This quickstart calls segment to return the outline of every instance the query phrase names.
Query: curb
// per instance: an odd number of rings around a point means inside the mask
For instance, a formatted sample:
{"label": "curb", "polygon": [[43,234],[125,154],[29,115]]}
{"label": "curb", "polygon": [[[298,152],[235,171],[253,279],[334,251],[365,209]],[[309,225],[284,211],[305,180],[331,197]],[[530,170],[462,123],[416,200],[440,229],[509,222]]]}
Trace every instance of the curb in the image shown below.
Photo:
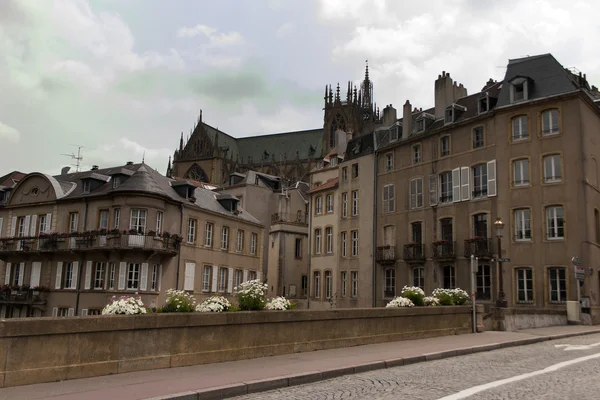
{"label": "curb", "polygon": [[549,335],[516,340],[506,342],[489,344],[431,353],[410,357],[398,358],[382,361],[375,361],[348,367],[341,367],[320,371],[316,370],[308,372],[237,383],[229,385],[209,388],[150,398],[145,400],[220,400],[232,397],[289,387],[315,382],[358,373],[401,366],[471,354],[519,346],[535,344],[547,341],[557,340],[579,336],[583,336],[600,333],[600,329],[583,332]]}

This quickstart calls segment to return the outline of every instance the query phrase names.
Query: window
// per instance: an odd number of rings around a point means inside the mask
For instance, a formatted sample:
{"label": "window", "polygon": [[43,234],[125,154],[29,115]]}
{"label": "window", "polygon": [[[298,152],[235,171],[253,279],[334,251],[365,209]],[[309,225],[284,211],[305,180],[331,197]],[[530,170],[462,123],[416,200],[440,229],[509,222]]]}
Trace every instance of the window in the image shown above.
{"label": "window", "polygon": [[221,249],[224,250],[228,250],[228,243],[229,233],[229,229],[227,226],[223,226],[221,232],[222,232],[221,243]]}
{"label": "window", "polygon": [[348,169],[347,167],[343,167],[342,170],[342,181],[345,182],[348,180]]}
{"label": "window", "polygon": [[93,288],[97,290],[105,289],[104,288],[105,266],[106,264],[103,262],[96,262],[94,273],[94,283]]}
{"label": "window", "polygon": [[395,186],[392,184],[388,184],[383,187],[383,213],[390,213],[395,211]]}
{"label": "window", "polygon": [[395,268],[386,268],[385,271],[384,277],[385,281],[384,293],[384,297],[394,297],[396,292],[396,283]]}
{"label": "window", "polygon": [[565,268],[550,268],[548,272],[549,272],[549,278],[550,300],[551,303],[562,303],[566,302],[567,298],[566,279],[566,272]]}
{"label": "window", "polygon": [[440,138],[440,157],[445,157],[450,155],[450,136],[444,136]]}
{"label": "window", "polygon": [[514,211],[514,239],[517,241],[531,241],[531,210],[527,208],[525,209],[518,209]]}
{"label": "window", "polygon": [[120,210],[121,209],[118,208],[114,209],[114,216],[113,214],[114,222],[114,228],[118,229],[120,225]]}
{"label": "window", "polygon": [[523,115],[512,118],[512,140],[515,141],[525,140],[529,138],[528,129],[528,118],[526,115]]}
{"label": "window", "polygon": [[330,299],[332,296],[332,272],[330,271],[325,271],[325,295],[326,299]]}
{"label": "window", "polygon": [[301,278],[301,287],[303,297],[308,295],[308,276],[306,275],[302,275]]}
{"label": "window", "polygon": [[511,103],[529,99],[528,98],[528,83],[527,78],[523,77],[515,77],[510,83],[510,101]]}
{"label": "window", "polygon": [[258,235],[255,233],[251,233],[251,241],[250,254],[252,255],[256,255],[257,253],[257,247]]}
{"label": "window", "polygon": [[453,266],[444,266],[443,269],[443,288],[446,289],[454,289],[456,286],[456,276],[455,267]]}
{"label": "window", "polygon": [[112,178],[113,184],[113,188],[117,188],[119,186],[121,182],[121,178],[119,176],[115,176]]}
{"label": "window", "polygon": [[425,121],[424,119],[420,119],[416,121],[416,130],[417,132],[421,132],[425,130]]}
{"label": "window", "polygon": [[208,222],[206,223],[205,232],[205,246],[208,247],[212,247],[213,227],[214,227],[213,223]]}
{"label": "window", "polygon": [[532,278],[533,272],[531,268],[516,268],[517,290],[517,303],[533,303],[533,282]]}
{"label": "window", "polygon": [[488,234],[487,235],[488,229],[488,213],[481,213],[473,215],[473,237],[478,238],[487,238]]}
{"label": "window", "polygon": [[485,300],[491,298],[491,270],[489,265],[479,265],[479,268],[476,274],[476,299],[480,299]]}
{"label": "window", "polygon": [[248,274],[248,279],[251,280],[255,280],[257,279],[256,272],[257,271],[249,271]]}
{"label": "window", "polygon": [[97,316],[102,315],[102,309],[98,308],[96,309],[88,309],[87,314],[89,316]]}
{"label": "window", "polygon": [[478,102],[478,113],[480,114],[489,111],[489,97],[487,96],[480,98]]}
{"label": "window", "polygon": [[[39,227],[38,234],[50,231],[50,227],[48,225],[47,215],[45,214],[41,214],[43,215],[39,215]],[[1,236],[2,223],[0,223],[0,234]]]}
{"label": "window", "polygon": [[417,144],[412,146],[412,164],[417,164],[421,162],[421,145],[419,144]]}
{"label": "window", "polygon": [[390,142],[393,142],[398,140],[398,131],[399,127],[398,126],[394,126],[389,130],[390,134]]}
{"label": "window", "polygon": [[135,229],[139,233],[144,233],[146,229],[146,210],[138,209],[131,209],[130,225],[130,229]]}
{"label": "window", "polygon": [[357,216],[359,212],[358,207],[359,201],[358,194],[358,190],[354,190],[353,192],[352,190],[352,214],[353,216]]}
{"label": "window", "polygon": [[342,217],[347,217],[347,207],[348,197],[346,192],[345,192],[343,193],[342,194]]}
{"label": "window", "polygon": [[528,186],[530,182],[529,173],[529,159],[521,159],[513,161],[513,186],[517,187],[520,186]]}
{"label": "window", "polygon": [[473,187],[472,198],[478,198],[487,196],[488,192],[488,183],[487,164],[480,164],[472,167],[473,179]]}
{"label": "window", "polygon": [[412,270],[413,286],[418,287],[424,290],[424,268],[419,266],[420,267],[414,267]]}
{"label": "window", "polygon": [[23,275],[22,267],[22,263],[14,263],[12,266],[12,271],[10,271],[10,275],[12,279],[10,279],[11,284],[15,286],[20,286],[22,283],[22,273]]}
{"label": "window", "polygon": [[559,133],[558,118],[558,109],[551,109],[543,112],[542,115],[542,135],[550,135]]}
{"label": "window", "polygon": [[196,232],[197,220],[195,219],[189,219],[188,222],[188,227],[187,242],[190,243],[194,243],[196,238]]}
{"label": "window", "polygon": [[316,298],[320,298],[320,271],[315,271],[314,274],[314,285],[313,283],[314,289],[314,297]]}
{"label": "window", "polygon": [[333,245],[333,232],[332,227],[328,227],[325,229],[326,237],[326,252],[327,254],[331,254],[332,253]]}
{"label": "window", "polygon": [[332,194],[328,194],[327,196],[326,194],[326,209],[327,213],[329,213],[333,212],[333,196]]}
{"label": "window", "polygon": [[76,232],[78,228],[78,213],[69,213],[69,232]]}
{"label": "window", "polygon": [[295,241],[295,258],[297,259],[301,259],[302,257],[302,238],[296,238]]}
{"label": "window", "polygon": [[89,179],[83,181],[82,193],[87,194],[85,193],[90,193],[91,187],[91,183]]}
{"label": "window", "polygon": [[338,159],[336,155],[334,155],[330,160],[330,167],[334,167],[338,165],[337,164]]}
{"label": "window", "polygon": [[69,311],[73,309],[65,308],[58,308],[57,311],[57,317],[65,317],[69,316]]}
{"label": "window", "polygon": [[136,263],[130,263],[128,264],[127,275],[127,289],[130,290],[138,290],[139,288],[139,282],[140,264]]}
{"label": "window", "polygon": [[160,277],[160,265],[158,264],[153,264],[153,266],[151,274],[151,279],[150,290],[153,291],[159,291],[159,284],[158,284]]}
{"label": "window", "polygon": [[317,254],[321,254],[321,246],[322,234],[321,229],[315,229],[315,243],[314,241],[315,253]]}
{"label": "window", "polygon": [[389,172],[393,170],[393,153],[387,153],[385,156],[385,168],[386,172]]}
{"label": "window", "polygon": [[239,269],[235,271],[234,287],[236,288],[239,287],[240,284],[243,283],[243,271]]}
{"label": "window", "polygon": [[244,239],[244,231],[242,230],[238,230],[237,233],[237,239],[236,250],[239,254],[240,253],[243,251]]}
{"label": "window", "polygon": [[383,231],[383,235],[384,245],[387,246],[394,246],[395,244],[395,226],[393,225],[387,225],[389,226],[384,226]]}
{"label": "window", "polygon": [[75,289],[76,282],[73,281],[73,277],[74,273],[73,263],[64,263],[63,266],[64,270],[63,275],[63,284],[62,288],[65,289]]}
{"label": "window", "polygon": [[440,239],[444,241],[452,242],[453,240],[453,218],[449,217],[448,218],[444,218],[440,219]]}
{"label": "window", "polygon": [[451,106],[450,106],[446,108],[445,113],[445,119],[444,121],[446,124],[454,122],[454,108]]}
{"label": "window", "polygon": [[410,207],[411,209],[423,207],[424,202],[423,193],[423,178],[415,178],[410,181]]}
{"label": "window", "polygon": [[423,241],[423,226],[422,222],[418,221],[419,222],[413,222],[410,224],[411,230],[411,236],[412,242],[413,242],[420,245]]}
{"label": "window", "polygon": [[156,218],[156,232],[158,236],[162,231],[163,212],[161,211],[157,211]]}
{"label": "window", "polygon": [[352,284],[351,291],[351,296],[353,297],[357,297],[358,295],[358,271],[351,271],[351,286]]}
{"label": "window", "polygon": [[342,232],[341,235],[341,251],[342,257],[346,257],[347,255],[347,232]]}
{"label": "window", "polygon": [[562,206],[553,206],[546,208],[546,219],[547,223],[546,228],[546,239],[551,240],[564,239],[564,212]]}
{"label": "window", "polygon": [[480,148],[484,147],[484,131],[483,127],[477,127],[473,129],[473,149]]}
{"label": "window", "polygon": [[356,163],[352,165],[352,178],[358,178],[359,174],[359,167],[358,163]]}
{"label": "window", "polygon": [[440,174],[440,186],[441,190],[440,201],[442,203],[451,203],[453,200],[453,189],[452,172],[448,171]]}
{"label": "window", "polygon": [[353,230],[352,232],[351,230],[352,250],[352,256],[358,256],[358,232],[357,230]]}
{"label": "window", "polygon": [[209,292],[210,290],[211,283],[212,267],[210,266],[204,266],[203,268],[202,289],[203,292]]}
{"label": "window", "polygon": [[228,269],[223,267],[219,267],[218,278],[218,291],[221,292],[226,292],[227,288],[227,279]]}
{"label": "window", "polygon": [[316,198],[316,203],[315,210],[316,214],[321,214],[322,212],[322,197],[320,196]]}
{"label": "window", "polygon": [[543,157],[544,171],[544,183],[557,183],[562,181],[562,176],[561,159],[560,155],[550,155]]}
{"label": "window", "polygon": [[100,210],[99,215],[98,225],[98,229],[103,230],[101,229],[107,230],[108,228],[109,211],[107,210]]}
{"label": "window", "polygon": [[108,279],[107,285],[107,289],[114,290],[115,288],[115,282],[116,264],[113,262],[109,263],[109,264],[107,276],[107,281]]}

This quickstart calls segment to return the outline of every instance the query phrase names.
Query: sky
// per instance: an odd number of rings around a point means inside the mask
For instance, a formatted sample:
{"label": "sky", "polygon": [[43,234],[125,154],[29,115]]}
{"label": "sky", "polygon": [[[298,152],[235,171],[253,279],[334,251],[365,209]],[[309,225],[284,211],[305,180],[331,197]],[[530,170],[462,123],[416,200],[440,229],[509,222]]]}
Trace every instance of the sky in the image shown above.
{"label": "sky", "polygon": [[0,0],[0,176],[14,170],[58,174],[61,168],[76,162],[67,154],[77,154],[78,146],[83,146],[81,168],[113,166],[142,160],[163,174],[182,132],[187,138],[202,109],[203,121],[235,137],[320,128],[323,124],[323,97],[326,84],[346,86],[348,81],[360,83],[367,59],[378,105],[393,104],[398,110],[407,99],[416,107],[432,107],[434,81],[443,70],[467,87],[469,93],[479,92],[489,78],[502,80],[508,59],[551,52],[564,67],[575,67],[586,74],[590,83],[600,86],[600,55],[595,46],[600,35],[600,25],[596,21],[600,6],[593,1],[509,0],[499,2],[471,0],[218,0]]}

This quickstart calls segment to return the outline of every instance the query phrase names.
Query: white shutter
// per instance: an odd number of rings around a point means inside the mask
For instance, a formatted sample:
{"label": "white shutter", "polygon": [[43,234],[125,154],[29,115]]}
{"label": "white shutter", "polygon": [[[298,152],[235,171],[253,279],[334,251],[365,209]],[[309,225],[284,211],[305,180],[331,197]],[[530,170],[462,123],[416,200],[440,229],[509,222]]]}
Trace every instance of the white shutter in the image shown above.
{"label": "white shutter", "polygon": [[439,200],[438,191],[438,177],[436,174],[432,174],[430,175],[429,176],[429,202],[430,206],[434,206],[438,204],[438,198]]}
{"label": "white shutter", "polygon": [[12,217],[10,232],[10,237],[15,237],[16,233],[16,231],[17,217],[15,216]]}
{"label": "white shutter", "polygon": [[6,267],[5,274],[5,285],[9,285],[10,283],[11,264],[12,263],[6,263],[5,269]]}
{"label": "white shutter", "polygon": [[248,279],[248,270],[243,270],[243,282],[246,282]]}
{"label": "white shutter", "polygon": [[212,283],[212,291],[215,292],[217,291],[218,273],[218,266],[214,265],[216,266],[213,266]]}
{"label": "white shutter", "polygon": [[461,172],[460,168],[456,168],[452,170],[452,190],[453,202],[460,202],[461,200]]}
{"label": "white shutter", "polygon": [[0,217],[0,238],[4,237],[3,236],[2,232],[3,228],[3,218]]}
{"label": "white shutter", "polygon": [[261,276],[262,274],[259,270],[256,275],[258,280],[261,281]]}
{"label": "white shutter", "polygon": [[470,188],[470,167],[461,167],[461,201],[470,200],[471,191]]}
{"label": "white shutter", "polygon": [[186,261],[185,265],[184,286],[184,290],[191,291],[195,290],[194,289],[195,269],[195,263],[187,263]]}
{"label": "white shutter", "polygon": [[85,284],[84,288],[88,291],[91,287],[92,270],[93,262],[91,261],[87,261],[86,267],[85,278]]}
{"label": "white shutter", "polygon": [[118,286],[118,290],[123,290],[125,289],[125,285],[126,267],[127,266],[126,262],[120,262],[119,271]]}
{"label": "white shutter", "polygon": [[158,291],[162,290],[161,289],[162,277],[162,265],[159,265],[158,272]]}
{"label": "white shutter", "polygon": [[140,290],[144,291],[147,290],[148,272],[148,268],[149,264],[147,263],[142,263],[141,268],[141,275]]}
{"label": "white shutter", "polygon": [[69,317],[74,316],[74,308],[69,308],[68,311],[68,315]]}
{"label": "white shutter", "polygon": [[417,207],[417,184],[416,180],[412,180],[411,179],[409,188],[410,204],[410,209],[413,209]]}
{"label": "white shutter", "polygon": [[88,314],[88,309],[82,309],[81,312],[81,316],[87,316]]}
{"label": "white shutter", "polygon": [[20,286],[23,284],[24,273],[25,267],[25,263],[23,262],[21,263],[20,264],[18,280],[17,284]]}
{"label": "white shutter", "polygon": [[77,261],[76,261],[72,263],[72,273],[71,288],[69,289],[77,289],[78,283],[79,262]]}
{"label": "white shutter", "polygon": [[57,317],[58,315],[58,308],[56,307],[55,306],[52,310],[52,317]]}
{"label": "white shutter", "polygon": [[55,289],[61,289],[62,273],[63,266],[63,262],[57,262],[57,268],[55,285]]}
{"label": "white shutter", "polygon": [[31,218],[30,232],[31,236],[35,236],[38,234],[37,229],[37,222],[38,216],[36,215],[32,215]]}
{"label": "white shutter", "polygon": [[23,236],[25,237],[29,236],[30,229],[31,217],[32,216],[28,215],[25,218],[24,223]]}
{"label": "white shutter", "polygon": [[497,187],[496,160],[492,160],[487,163],[487,174],[488,180],[487,184],[488,188],[488,197],[492,197],[497,195]]}
{"label": "white shutter", "polygon": [[229,293],[233,293],[233,276],[234,272],[233,268],[228,268],[228,281],[227,292]]}
{"label": "white shutter", "polygon": [[50,232],[52,231],[51,227],[52,219],[52,215],[53,214],[49,213],[47,214],[46,215],[46,232]]}
{"label": "white shutter", "polygon": [[39,286],[40,281],[41,269],[41,262],[33,262],[32,264],[32,268],[30,282],[30,286],[32,287]]}

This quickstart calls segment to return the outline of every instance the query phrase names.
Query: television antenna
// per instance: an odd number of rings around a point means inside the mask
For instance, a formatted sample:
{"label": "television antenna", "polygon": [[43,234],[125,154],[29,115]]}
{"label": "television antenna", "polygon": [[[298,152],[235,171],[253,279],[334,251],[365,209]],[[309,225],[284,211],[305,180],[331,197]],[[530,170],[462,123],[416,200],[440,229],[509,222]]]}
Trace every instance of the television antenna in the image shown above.
{"label": "television antenna", "polygon": [[74,159],[76,163],[70,164],[76,167],[76,171],[74,172],[79,172],[80,166],[83,159],[83,157],[81,151],[82,148],[86,148],[84,147],[86,146],[80,145],[71,144],[71,146],[77,147],[77,155],[73,154],[75,153],[67,154],[64,153],[60,155],[70,157],[73,161]]}

